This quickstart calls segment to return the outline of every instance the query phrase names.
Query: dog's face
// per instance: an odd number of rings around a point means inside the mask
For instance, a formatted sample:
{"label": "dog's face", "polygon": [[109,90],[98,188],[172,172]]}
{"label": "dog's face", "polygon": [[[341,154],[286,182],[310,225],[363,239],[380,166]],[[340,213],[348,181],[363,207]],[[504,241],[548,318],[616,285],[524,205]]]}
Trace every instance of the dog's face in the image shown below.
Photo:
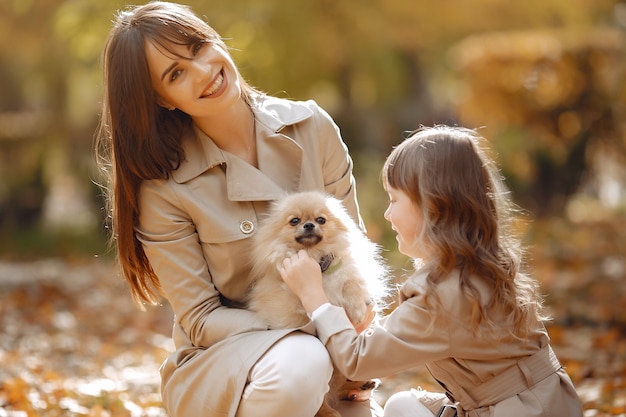
{"label": "dog's face", "polygon": [[275,230],[280,241],[290,246],[294,250],[307,249],[320,245],[333,245],[339,236],[345,234],[348,230],[346,226],[341,219],[339,213],[334,212],[337,208],[332,207],[332,202],[323,195],[316,193],[302,193],[286,197],[276,209],[277,218],[284,223]]}
{"label": "dog's face", "polygon": [[295,216],[290,219],[289,223],[294,229],[294,237],[296,241],[304,246],[312,246],[320,242],[323,238],[323,226],[326,222],[326,216],[321,215],[314,218],[314,219],[309,216],[302,218]]}

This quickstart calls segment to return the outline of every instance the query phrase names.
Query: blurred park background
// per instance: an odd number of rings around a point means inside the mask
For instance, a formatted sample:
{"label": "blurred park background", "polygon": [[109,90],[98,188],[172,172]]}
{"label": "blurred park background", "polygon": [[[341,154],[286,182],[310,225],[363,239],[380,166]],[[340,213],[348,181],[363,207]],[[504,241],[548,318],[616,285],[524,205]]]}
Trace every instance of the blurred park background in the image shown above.
{"label": "blurred park background", "polygon": [[[410,263],[396,252],[394,236],[382,216],[388,202],[379,181],[379,170],[390,149],[419,125],[448,124],[476,128],[487,138],[516,200],[528,213],[520,226],[529,247],[529,261],[555,317],[550,327],[555,349],[573,378],[585,407],[585,416],[626,415],[626,2],[615,0],[442,0],[291,0],[187,0],[225,39],[247,81],[269,94],[296,99],[314,99],[333,115],[354,158],[359,200],[370,237],[387,248],[386,254],[399,278]],[[141,313],[134,307],[114,267],[114,254],[107,248],[98,175],[92,154],[93,136],[98,120],[102,95],[100,54],[114,14],[128,3],[117,0],[0,0],[0,417],[87,415],[92,416],[161,416],[157,368],[171,346],[168,337],[171,318],[167,305]],[[394,389],[433,385],[422,369],[383,381],[380,402]]]}

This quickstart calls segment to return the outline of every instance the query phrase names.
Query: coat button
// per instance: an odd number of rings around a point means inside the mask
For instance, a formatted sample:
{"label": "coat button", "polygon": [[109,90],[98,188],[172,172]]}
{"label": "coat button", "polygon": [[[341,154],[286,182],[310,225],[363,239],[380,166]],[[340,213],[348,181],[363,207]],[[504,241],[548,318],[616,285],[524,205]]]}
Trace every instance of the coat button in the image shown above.
{"label": "coat button", "polygon": [[240,228],[241,232],[245,234],[249,234],[253,232],[254,230],[254,226],[253,222],[248,220],[245,220],[240,223]]}

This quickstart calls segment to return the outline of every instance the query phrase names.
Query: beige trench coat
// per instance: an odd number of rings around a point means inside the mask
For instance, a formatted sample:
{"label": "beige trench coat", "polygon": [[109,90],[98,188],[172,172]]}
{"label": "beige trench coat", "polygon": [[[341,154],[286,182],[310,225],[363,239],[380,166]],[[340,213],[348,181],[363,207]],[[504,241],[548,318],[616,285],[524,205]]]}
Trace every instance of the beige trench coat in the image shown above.
{"label": "beige trench coat", "polygon": [[[175,313],[173,337],[177,350],[161,367],[163,402],[170,415],[188,417],[234,416],[250,368],[269,347],[291,330],[271,330],[252,312],[241,307],[249,287],[248,255],[251,235],[271,203],[286,193],[302,190],[322,190],[343,201],[351,215],[361,223],[357,206],[351,159],[337,127],[330,117],[312,101],[298,102],[260,96],[254,109],[259,169],[220,149],[198,129],[184,137],[185,160],[169,179],[145,181],[140,188],[140,217],[136,233]],[[312,324],[304,331],[315,332]]]}
{"label": "beige trench coat", "polygon": [[[336,365],[348,378],[359,380],[383,377],[425,364],[433,376],[443,385],[465,411],[460,410],[459,416],[483,417],[527,417],[531,416],[554,417],[582,417],[581,405],[571,381],[554,356],[529,369],[527,379],[532,381],[514,394],[504,393],[505,397],[499,395],[512,386],[514,378],[489,386],[486,391],[478,388],[497,375],[519,375],[517,362],[524,358],[549,351],[549,338],[544,326],[537,321],[528,340],[522,341],[503,335],[499,341],[475,337],[471,330],[469,305],[463,301],[458,284],[458,273],[454,273],[438,285],[437,293],[441,299],[445,313],[436,315],[432,323],[433,312],[426,306],[424,299],[425,275],[417,273],[405,282],[400,290],[400,304],[390,315],[382,319],[361,335],[357,335],[342,309],[333,306],[321,310],[314,318],[320,340],[325,343]],[[475,279],[483,300],[487,299],[490,292],[488,287]],[[435,416],[442,403],[433,405]],[[537,375],[548,369],[546,378]],[[499,317],[491,317],[497,322]]]}

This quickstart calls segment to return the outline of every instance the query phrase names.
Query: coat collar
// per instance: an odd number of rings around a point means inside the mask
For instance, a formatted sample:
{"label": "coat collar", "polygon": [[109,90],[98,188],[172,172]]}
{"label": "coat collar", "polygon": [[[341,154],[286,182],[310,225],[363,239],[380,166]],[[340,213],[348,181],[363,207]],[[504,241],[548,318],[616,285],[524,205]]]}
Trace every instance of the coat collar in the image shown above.
{"label": "coat collar", "polygon": [[237,201],[274,200],[285,194],[285,190],[298,190],[302,163],[302,147],[291,138],[281,133],[284,128],[310,118],[314,113],[303,103],[265,96],[257,96],[253,106],[253,110],[257,123],[256,134],[259,170],[231,154],[221,150],[210,138],[195,126],[183,139],[183,146],[185,157],[178,169],[172,172],[172,179],[178,183],[184,183],[200,175],[210,169],[222,165],[225,170],[229,200]]}

